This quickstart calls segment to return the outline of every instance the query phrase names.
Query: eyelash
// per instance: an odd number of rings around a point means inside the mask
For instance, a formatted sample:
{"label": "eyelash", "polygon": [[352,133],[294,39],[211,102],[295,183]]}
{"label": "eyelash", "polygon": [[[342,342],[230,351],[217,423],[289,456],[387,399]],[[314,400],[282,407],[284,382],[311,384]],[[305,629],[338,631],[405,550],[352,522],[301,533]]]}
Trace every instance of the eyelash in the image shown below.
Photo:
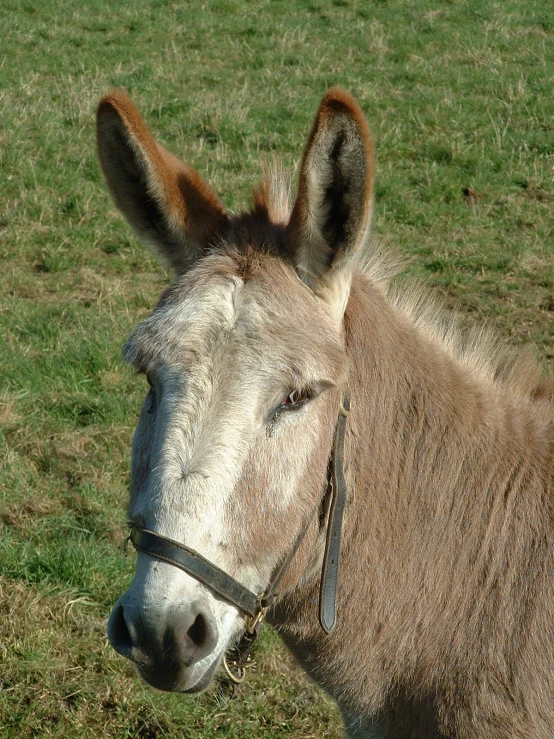
{"label": "eyelash", "polygon": [[298,389],[293,389],[280,404],[279,410],[290,410],[298,408],[313,397],[313,392],[308,388],[300,390]]}

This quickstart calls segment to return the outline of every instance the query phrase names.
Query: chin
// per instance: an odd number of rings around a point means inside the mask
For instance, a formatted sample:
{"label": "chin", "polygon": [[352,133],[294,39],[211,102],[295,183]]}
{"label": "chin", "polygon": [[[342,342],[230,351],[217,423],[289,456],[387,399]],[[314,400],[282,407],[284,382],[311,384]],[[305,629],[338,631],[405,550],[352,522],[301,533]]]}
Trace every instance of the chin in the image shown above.
{"label": "chin", "polygon": [[208,688],[220,663],[221,659],[215,659],[200,675],[194,674],[186,674],[186,669],[181,670],[174,675],[166,675],[161,676],[142,668],[138,668],[139,675],[146,684],[158,690],[165,692],[176,692],[184,694],[194,694],[203,692]]}
{"label": "chin", "polygon": [[194,686],[182,689],[178,692],[185,694],[195,694],[203,692],[208,688],[212,681],[217,668],[219,664],[217,660],[211,668],[210,666],[202,678]]}

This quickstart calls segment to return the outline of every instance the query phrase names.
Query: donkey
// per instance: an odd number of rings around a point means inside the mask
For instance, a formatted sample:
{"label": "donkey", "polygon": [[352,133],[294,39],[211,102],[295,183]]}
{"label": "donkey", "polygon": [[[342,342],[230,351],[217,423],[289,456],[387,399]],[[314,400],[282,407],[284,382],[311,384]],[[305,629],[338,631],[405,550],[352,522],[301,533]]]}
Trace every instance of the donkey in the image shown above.
{"label": "donkey", "polygon": [[100,162],[115,202],[140,238],[173,268],[176,278],[125,344],[124,356],[151,384],[133,440],[129,517],[138,554],[135,579],[113,609],[107,629],[113,649],[134,662],[145,681],[159,689],[192,693],[206,689],[229,648],[265,613],[306,672],[338,702],[348,737],[487,739],[554,737],[554,537],[553,520],[554,390],[531,359],[512,355],[479,332],[466,339],[407,282],[395,290],[385,256],[366,249],[372,209],[373,157],[371,136],[360,108],[346,92],[334,87],[323,97],[303,156],[294,203],[281,174],[266,175],[255,195],[252,212],[231,216],[197,173],[155,142],[130,99],[118,90],[104,97],[97,112]]}

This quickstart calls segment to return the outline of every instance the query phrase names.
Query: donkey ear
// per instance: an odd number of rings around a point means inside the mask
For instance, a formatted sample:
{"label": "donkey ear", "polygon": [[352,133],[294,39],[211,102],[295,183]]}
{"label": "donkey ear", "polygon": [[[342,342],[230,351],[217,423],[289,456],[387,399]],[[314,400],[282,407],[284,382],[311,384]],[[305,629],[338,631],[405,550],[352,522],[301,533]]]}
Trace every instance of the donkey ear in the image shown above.
{"label": "donkey ear", "polygon": [[228,218],[217,196],[196,172],[155,142],[130,98],[122,91],[113,91],[100,101],[97,113],[97,134],[99,157],[104,174],[116,204],[122,212],[141,240],[156,252],[180,274],[206,251],[215,234],[222,229]]}
{"label": "donkey ear", "polygon": [[339,88],[331,88],[323,98],[304,153],[300,174],[298,195],[288,228],[293,260],[299,275],[308,286],[315,290],[338,268],[344,267],[363,244],[367,237],[372,213],[373,153],[371,138],[363,113],[349,94]]}

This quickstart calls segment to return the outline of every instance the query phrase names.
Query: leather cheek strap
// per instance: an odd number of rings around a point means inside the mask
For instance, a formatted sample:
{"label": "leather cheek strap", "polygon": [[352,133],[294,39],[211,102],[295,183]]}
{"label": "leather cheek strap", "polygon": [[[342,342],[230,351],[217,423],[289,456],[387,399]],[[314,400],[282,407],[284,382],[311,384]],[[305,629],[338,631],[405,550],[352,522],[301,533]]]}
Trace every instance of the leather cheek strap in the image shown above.
{"label": "leather cheek strap", "polygon": [[347,418],[350,411],[350,395],[346,391],[343,397],[341,409],[335,432],[331,463],[332,474],[331,479],[332,495],[328,518],[326,544],[320,586],[319,621],[324,631],[328,634],[335,629],[337,618],[337,594],[343,519],[347,493],[347,489],[344,474],[344,442]]}

